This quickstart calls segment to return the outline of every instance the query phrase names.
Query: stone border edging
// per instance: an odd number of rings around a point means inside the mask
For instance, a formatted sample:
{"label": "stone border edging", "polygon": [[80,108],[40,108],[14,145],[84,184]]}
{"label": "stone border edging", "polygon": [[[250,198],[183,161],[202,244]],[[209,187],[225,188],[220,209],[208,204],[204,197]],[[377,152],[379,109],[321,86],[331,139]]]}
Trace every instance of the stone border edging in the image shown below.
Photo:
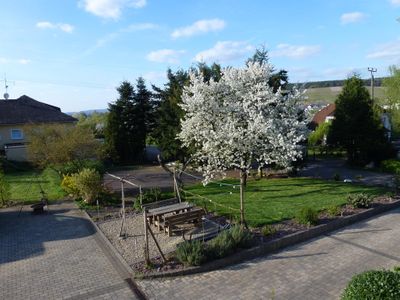
{"label": "stone border edging", "polygon": [[274,253],[287,247],[307,241],[322,235],[342,228],[360,221],[364,220],[391,210],[400,207],[400,199],[387,204],[383,204],[378,207],[368,209],[360,213],[336,219],[326,224],[318,225],[307,230],[294,233],[269,242],[263,245],[241,251],[224,258],[218,259],[197,267],[190,267],[182,270],[159,273],[141,274],[134,274],[134,278],[141,279],[149,279],[182,276],[212,271],[248,260],[254,259],[265,255]]}
{"label": "stone border edging", "polygon": [[86,210],[77,208],[82,211],[84,216],[91,224],[96,233],[96,241],[102,249],[105,254],[109,259],[111,263],[117,270],[117,271],[124,280],[130,286],[132,290],[139,299],[147,299],[145,294],[140,289],[134,281],[135,275],[132,269],[125,260],[120,253],[119,253],[97,225],[92,219],[86,211]]}

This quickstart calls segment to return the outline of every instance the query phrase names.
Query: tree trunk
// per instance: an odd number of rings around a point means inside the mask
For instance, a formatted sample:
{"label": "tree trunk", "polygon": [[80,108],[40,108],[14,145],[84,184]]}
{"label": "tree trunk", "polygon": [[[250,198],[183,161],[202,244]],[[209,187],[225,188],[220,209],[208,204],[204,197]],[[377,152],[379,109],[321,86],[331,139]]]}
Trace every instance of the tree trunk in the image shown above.
{"label": "tree trunk", "polygon": [[240,222],[243,226],[245,224],[244,211],[244,190],[246,185],[247,175],[246,171],[241,170],[240,173]]}

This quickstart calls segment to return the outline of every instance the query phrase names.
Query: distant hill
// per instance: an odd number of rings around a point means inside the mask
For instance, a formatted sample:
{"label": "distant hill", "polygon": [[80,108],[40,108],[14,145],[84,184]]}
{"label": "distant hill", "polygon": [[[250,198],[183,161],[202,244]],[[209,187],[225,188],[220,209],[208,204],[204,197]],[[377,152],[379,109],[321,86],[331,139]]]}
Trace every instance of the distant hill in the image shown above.
{"label": "distant hill", "polygon": [[[289,84],[289,87],[299,86],[307,90],[305,96],[306,96],[305,103],[310,104],[326,104],[333,103],[336,99],[338,95],[341,91],[344,84],[345,80],[328,80],[326,81],[318,81],[302,83],[294,84]],[[375,86],[374,92],[375,94],[375,98],[380,99],[384,98],[384,89],[382,86],[382,82],[385,77],[381,77],[379,78],[375,78],[374,84]],[[369,90],[370,84],[370,79],[363,79],[363,83]]]}
{"label": "distant hill", "polygon": [[[294,85],[303,87],[307,89],[310,88],[314,88],[335,87],[340,87],[344,85],[345,80],[328,80],[326,81],[319,81],[309,82],[294,84],[293,83],[289,84],[289,87],[293,87]],[[382,84],[382,82],[385,77],[378,77],[380,78],[375,78],[374,83],[375,87],[380,87]],[[363,81],[364,85],[369,86],[371,82],[370,79],[363,79]]]}
{"label": "distant hill", "polygon": [[71,115],[79,113],[83,113],[87,115],[90,115],[94,113],[94,112],[101,113],[105,113],[109,110],[107,109],[90,109],[92,110],[87,110],[75,112],[68,112],[65,114]]}
{"label": "distant hill", "polygon": [[[331,87],[316,87],[306,88],[305,97],[306,95],[305,103],[310,104],[312,103],[317,104],[317,103],[322,104],[326,104],[333,103],[342,89],[342,86],[333,86]],[[384,88],[380,86],[374,88],[374,94],[375,98],[380,99],[384,99]],[[367,86],[367,87],[369,91],[369,87]]]}

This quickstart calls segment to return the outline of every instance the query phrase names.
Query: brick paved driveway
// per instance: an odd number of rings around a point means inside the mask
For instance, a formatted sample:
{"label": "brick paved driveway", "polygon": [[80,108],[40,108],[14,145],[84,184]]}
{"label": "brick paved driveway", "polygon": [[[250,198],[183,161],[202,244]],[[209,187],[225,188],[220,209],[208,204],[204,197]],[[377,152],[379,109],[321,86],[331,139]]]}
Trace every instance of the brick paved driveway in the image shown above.
{"label": "brick paved driveway", "polygon": [[344,287],[353,274],[369,269],[391,268],[400,265],[400,210],[396,210],[354,225],[306,243],[289,248],[276,254],[253,260],[234,266],[213,272],[171,279],[157,280],[143,280],[138,283],[151,299],[290,299],[319,300],[338,299]]}
{"label": "brick paved driveway", "polygon": [[66,203],[50,206],[50,213],[41,215],[32,215],[29,208],[25,208],[19,216],[15,209],[0,210],[0,299],[8,300],[27,299],[136,299],[135,295],[129,281],[125,280],[123,272],[117,267],[108,253],[102,247],[97,234],[73,203]]}

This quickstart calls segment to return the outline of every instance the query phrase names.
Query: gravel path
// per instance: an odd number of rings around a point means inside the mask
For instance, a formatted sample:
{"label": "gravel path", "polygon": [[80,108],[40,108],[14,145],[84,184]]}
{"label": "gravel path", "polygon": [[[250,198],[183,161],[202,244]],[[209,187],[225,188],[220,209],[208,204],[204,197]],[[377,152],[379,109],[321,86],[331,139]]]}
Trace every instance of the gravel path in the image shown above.
{"label": "gravel path", "polygon": [[[121,226],[121,219],[115,219],[108,221],[98,223],[99,227],[106,236],[127,262],[130,265],[140,262],[144,260],[144,231],[143,216],[139,214],[134,216],[130,216],[126,218],[126,232],[128,236],[126,239],[120,238],[119,234]],[[168,237],[168,235],[163,232],[159,232],[155,226],[152,226],[151,228],[163,252],[168,253],[174,251],[177,244],[183,241],[182,236],[176,236]],[[151,258],[160,256],[160,255],[153,240],[149,234],[149,252]]]}

